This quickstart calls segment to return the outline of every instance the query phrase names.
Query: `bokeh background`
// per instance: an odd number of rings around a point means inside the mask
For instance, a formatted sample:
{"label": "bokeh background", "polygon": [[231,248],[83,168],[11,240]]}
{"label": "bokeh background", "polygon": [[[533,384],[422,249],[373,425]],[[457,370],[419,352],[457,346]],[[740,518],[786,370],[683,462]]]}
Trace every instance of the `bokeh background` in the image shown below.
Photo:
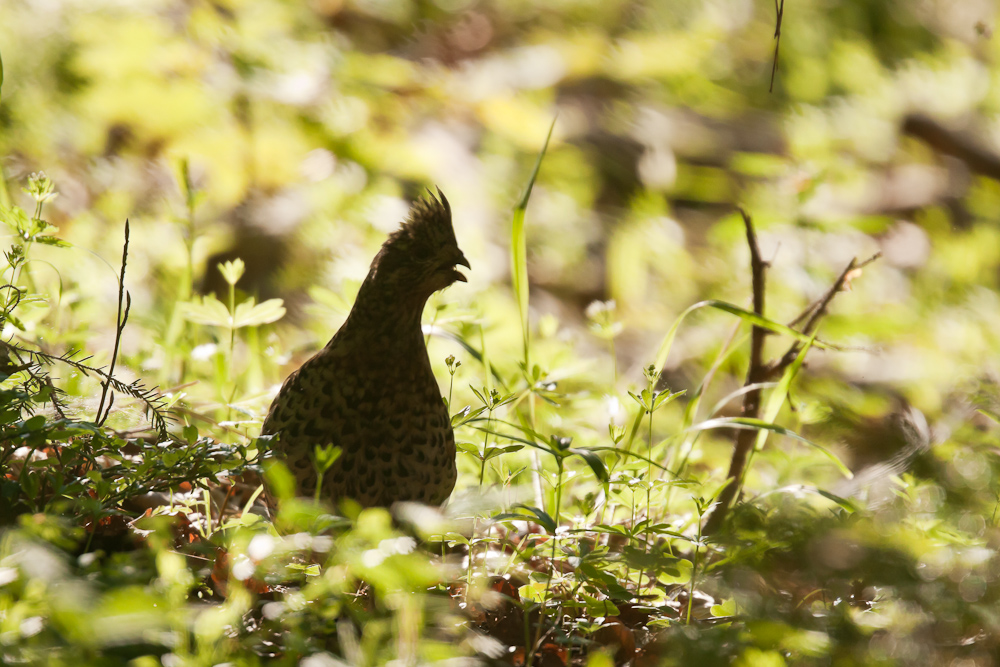
{"label": "bokeh background", "polygon": [[[179,305],[199,294],[227,294],[218,262],[240,257],[248,268],[237,287],[258,299],[282,298],[289,312],[245,349],[239,396],[225,397],[257,417],[283,373],[324,342],[343,318],[371,257],[424,187],[440,186],[453,204],[457,235],[473,265],[469,281],[434,299],[428,318],[473,341],[482,324],[494,363],[515,375],[521,341],[509,285],[510,216],[553,119],[556,127],[527,212],[533,320],[552,364],[634,385],[679,311],[705,297],[749,305],[748,253],[734,205],[744,206],[756,223],[770,268],[768,315],[785,322],[824,291],[851,258],[883,253],[836,303],[821,336],[853,349],[812,358],[814,377],[832,379],[816,389],[830,401],[877,415],[904,399],[940,419],[951,402],[988,394],[996,371],[1000,213],[996,8],[991,2],[796,2],[784,11],[774,92],[768,92],[775,49],[775,8],[770,2],[474,2],[470,0],[338,2],[75,2],[7,0],[0,34],[5,76],[0,114],[5,200],[31,208],[22,189],[31,173],[45,170],[59,193],[45,213],[73,249],[37,248],[31,275],[67,308],[46,335],[53,349],[76,347],[106,359],[113,344],[117,270],[125,218],[131,220],[132,248],[126,283],[134,301],[124,349],[130,370],[170,388],[218,368],[218,331],[178,335]],[[692,388],[727,336],[733,318],[699,312],[682,328],[665,370],[671,388]],[[431,350],[436,365],[459,347],[434,341]],[[220,398],[194,385],[185,394],[194,404]],[[484,371],[467,363],[455,380],[459,388]],[[743,352],[732,356],[731,387],[738,386]],[[52,313],[40,306],[25,322],[39,327]]]}
{"label": "bokeh background", "polygon": [[[798,655],[827,656],[832,641],[859,659],[996,664],[997,453],[1000,247],[1000,44],[997,3],[987,0],[793,0],[783,7],[776,69],[776,8],[772,0],[425,0],[1,0],[0,205],[35,210],[26,188],[33,173],[46,172],[59,195],[44,205],[44,215],[70,247],[30,244],[25,286],[47,297],[18,304],[19,330],[8,321],[2,335],[57,355],[76,349],[106,365],[113,349],[125,220],[131,231],[125,286],[133,299],[117,374],[161,386],[178,421],[226,443],[249,444],[281,379],[323,344],[343,321],[373,255],[425,188],[440,187],[452,204],[457,237],[472,265],[468,281],[433,297],[425,315],[432,364],[455,413],[495,382],[503,393],[525,388],[520,319],[510,282],[511,218],[554,118],[554,130],[526,211],[535,422],[538,432],[573,438],[574,447],[609,447],[637,412],[627,389],[638,391],[667,331],[686,308],[707,298],[750,306],[749,255],[739,205],[753,218],[768,268],[767,317],[786,323],[825,292],[850,261],[880,254],[835,299],[818,335],[842,351],[813,350],[778,421],[828,448],[866,479],[916,474],[889,489],[848,539],[826,504],[812,512],[791,485],[810,485],[855,497],[823,453],[773,434],[746,477],[749,513],[776,507],[792,515],[742,527],[743,549],[705,585],[721,600],[740,588],[740,613],[804,624]],[[682,321],[659,383],[687,395],[657,413],[645,450],[677,463],[674,437],[696,388],[712,376],[698,418],[738,415],[739,398],[709,408],[744,384],[748,324],[708,307]],[[490,486],[508,491],[496,506],[524,498],[550,508],[558,485],[565,523],[630,522],[643,498],[623,484],[610,501],[580,458],[549,487],[529,479],[539,455],[513,450],[481,467],[476,448],[513,443],[462,427],[459,492]],[[691,494],[709,495],[724,481],[732,434],[713,430],[682,453],[691,487],[658,486],[665,522],[692,540],[700,520]],[[849,592],[857,579],[899,588],[867,617],[833,603],[803,621],[799,614],[820,587],[861,608],[883,592]],[[66,366],[54,374],[76,416],[93,415],[101,391],[97,380]],[[266,305],[233,332],[208,295]],[[142,424],[141,405],[121,397],[109,425],[123,430]],[[116,647],[120,611],[113,599],[99,618]],[[176,565],[179,606],[196,590],[182,560]],[[718,656],[720,643],[677,632],[672,639]],[[240,258],[246,268],[232,292],[220,264]],[[647,468],[604,452],[608,466],[640,477]],[[758,559],[756,543],[787,546],[774,560]],[[51,588],[49,605],[88,603]],[[783,353],[790,341],[770,336],[767,358]],[[730,652],[746,638],[719,626]],[[130,572],[132,578],[159,596],[155,578]],[[102,566],[113,582],[122,568],[110,560]],[[163,540],[156,559],[179,558]],[[41,622],[15,628],[28,641]],[[451,354],[463,363],[451,377],[445,359]],[[494,415],[514,423],[516,410],[508,406]],[[32,553],[9,539],[4,553]],[[676,595],[679,574],[658,592]],[[303,642],[322,634],[303,622]],[[211,641],[225,642],[221,620]],[[914,450],[913,429],[927,433]]]}

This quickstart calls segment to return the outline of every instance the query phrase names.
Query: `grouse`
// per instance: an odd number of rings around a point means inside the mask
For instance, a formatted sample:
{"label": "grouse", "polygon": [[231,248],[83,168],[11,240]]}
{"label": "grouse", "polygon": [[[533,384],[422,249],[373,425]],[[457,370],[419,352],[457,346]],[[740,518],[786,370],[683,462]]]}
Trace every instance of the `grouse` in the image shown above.
{"label": "grouse", "polygon": [[458,246],[453,229],[449,202],[439,189],[414,202],[406,221],[386,240],[371,265],[348,318],[326,346],[287,378],[271,405],[262,427],[262,434],[277,436],[272,445],[274,456],[283,459],[295,477],[300,495],[313,495],[318,480],[314,461],[316,446],[335,445],[342,452],[322,478],[321,495],[334,503],[349,497],[364,507],[388,506],[397,501],[415,501],[438,506],[452,493],[457,475],[454,436],[447,409],[433,374],[421,328],[421,315],[427,300],[434,292],[467,278],[455,267],[472,268]]}

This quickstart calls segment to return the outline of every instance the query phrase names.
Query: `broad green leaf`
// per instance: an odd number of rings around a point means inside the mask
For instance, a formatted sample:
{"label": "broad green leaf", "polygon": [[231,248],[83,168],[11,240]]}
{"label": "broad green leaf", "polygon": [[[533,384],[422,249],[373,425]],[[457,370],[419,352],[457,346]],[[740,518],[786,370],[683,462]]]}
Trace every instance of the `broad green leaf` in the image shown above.
{"label": "broad green leaf", "polygon": [[488,406],[489,403],[486,397],[489,393],[488,387],[484,392],[480,392],[479,390],[474,387],[469,386],[471,390],[480,402],[484,404],[484,406]]}
{"label": "broad green leaf", "polygon": [[581,592],[581,598],[584,602],[588,613],[592,616],[601,616],[605,617],[612,616],[616,616],[620,613],[618,607],[610,600],[605,599],[601,600]]}
{"label": "broad green leaf", "polygon": [[231,327],[231,319],[230,314],[226,306],[213,296],[209,295],[180,305],[181,310],[188,321],[198,324],[203,324],[212,326]]}
{"label": "broad green leaf", "polygon": [[510,445],[502,447],[488,447],[486,450],[483,458],[487,461],[504,454],[520,451],[525,446],[518,444],[514,445]]}
{"label": "broad green leaf", "polygon": [[254,301],[252,297],[246,301],[237,305],[234,318],[233,328],[241,328],[271,323],[283,317],[286,312],[281,298],[270,299],[254,306]]}
{"label": "broad green leaf", "polygon": [[0,219],[24,240],[31,227],[31,222],[24,210],[17,206],[13,206],[0,209]]}
{"label": "broad green leaf", "polygon": [[545,601],[547,586],[541,582],[533,582],[519,587],[518,591],[520,598],[524,601],[529,601],[539,603]]}
{"label": "broad green leaf", "polygon": [[35,431],[41,429],[46,423],[46,417],[43,415],[35,415],[24,422],[23,427],[25,431]]}
{"label": "broad green leaf", "polygon": [[473,443],[465,442],[456,442],[456,451],[462,452],[474,455],[478,457],[479,455],[479,451],[478,446]]}
{"label": "broad green leaf", "polygon": [[737,607],[736,602],[734,598],[729,598],[720,604],[712,605],[710,609],[712,616],[717,617],[727,617],[736,615]]}
{"label": "broad green leaf", "polygon": [[479,418],[488,409],[484,406],[480,407],[470,412],[470,406],[466,406],[463,410],[453,416],[452,421],[453,427],[461,426]]}
{"label": "broad green leaf", "polygon": [[665,584],[686,584],[690,582],[693,569],[691,561],[686,559],[679,559],[673,563],[673,567],[671,571],[663,570],[657,574],[657,580]]}

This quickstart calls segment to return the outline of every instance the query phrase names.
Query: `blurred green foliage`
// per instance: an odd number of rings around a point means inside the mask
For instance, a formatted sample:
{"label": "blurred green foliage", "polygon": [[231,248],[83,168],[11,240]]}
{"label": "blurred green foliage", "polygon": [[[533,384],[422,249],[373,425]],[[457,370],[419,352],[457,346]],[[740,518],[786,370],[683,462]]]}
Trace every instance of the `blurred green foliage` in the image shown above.
{"label": "blurred green foliage", "polygon": [[[775,5],[767,0],[562,0],[542,3],[506,0],[170,0],[98,2],[0,0],[0,207],[9,238],[1,297],[4,348],[0,364],[0,663],[168,665],[428,661],[460,656],[602,664],[997,664],[997,546],[1000,284],[1000,62],[993,2],[796,0],[785,8],[775,92],[767,93],[775,47]],[[453,205],[458,241],[473,265],[469,281],[433,298],[425,315],[430,355],[456,424],[462,478],[446,517],[418,512],[394,525],[384,511],[340,512],[290,500],[272,523],[259,516],[259,422],[280,380],[337,330],[378,247],[423,188],[439,185]],[[723,534],[705,537],[699,528],[725,478],[748,360],[750,271],[743,224],[734,204],[752,214],[768,269],[767,318],[787,323],[823,294],[852,259],[881,254],[834,299],[818,338],[843,350],[812,349],[802,368],[763,390],[772,429],[746,474],[743,496]],[[108,423],[93,416],[116,342],[122,227],[133,229],[123,289],[131,296]],[[518,229],[510,223],[554,117],[553,134]],[[143,388],[153,383],[176,420],[167,434],[141,430],[162,406]],[[706,299],[736,307],[694,309],[661,346],[681,312]],[[780,357],[792,339],[772,335],[764,356]],[[855,472],[845,481],[828,453]]]}

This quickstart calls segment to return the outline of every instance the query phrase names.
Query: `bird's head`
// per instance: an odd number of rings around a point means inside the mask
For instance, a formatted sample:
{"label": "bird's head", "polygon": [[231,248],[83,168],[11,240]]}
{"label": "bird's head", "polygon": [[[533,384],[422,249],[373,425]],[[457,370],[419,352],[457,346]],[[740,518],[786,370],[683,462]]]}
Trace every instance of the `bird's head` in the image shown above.
{"label": "bird's head", "polygon": [[439,188],[436,197],[430,193],[415,202],[400,229],[390,235],[373,261],[369,278],[377,281],[396,294],[426,299],[434,292],[450,285],[457,281],[466,282],[465,276],[457,270],[456,266],[471,267],[457,244],[452,223],[450,205]]}

